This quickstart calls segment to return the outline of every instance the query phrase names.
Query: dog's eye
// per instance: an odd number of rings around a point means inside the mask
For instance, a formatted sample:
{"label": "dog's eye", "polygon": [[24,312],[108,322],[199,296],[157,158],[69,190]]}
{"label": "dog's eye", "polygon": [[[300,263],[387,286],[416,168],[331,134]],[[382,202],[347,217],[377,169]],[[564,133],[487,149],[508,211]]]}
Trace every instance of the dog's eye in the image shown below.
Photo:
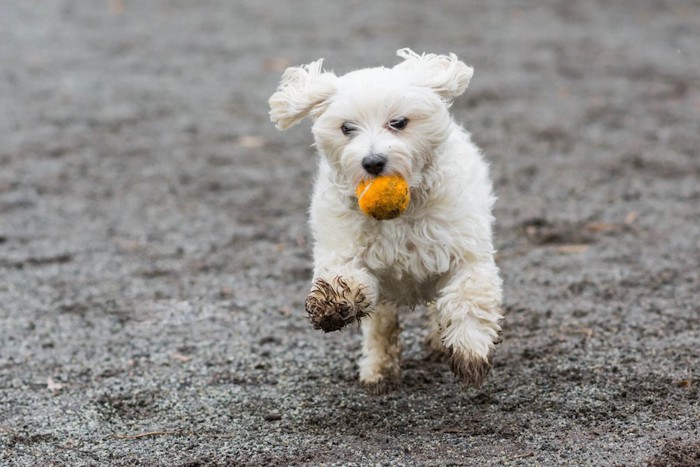
{"label": "dog's eye", "polygon": [[347,136],[351,136],[357,131],[357,127],[351,123],[349,122],[344,122],[341,126],[341,130],[344,135]]}
{"label": "dog's eye", "polygon": [[408,124],[409,120],[408,119],[404,117],[400,117],[400,118],[393,119],[389,121],[388,126],[393,130],[400,131],[404,129],[405,129]]}

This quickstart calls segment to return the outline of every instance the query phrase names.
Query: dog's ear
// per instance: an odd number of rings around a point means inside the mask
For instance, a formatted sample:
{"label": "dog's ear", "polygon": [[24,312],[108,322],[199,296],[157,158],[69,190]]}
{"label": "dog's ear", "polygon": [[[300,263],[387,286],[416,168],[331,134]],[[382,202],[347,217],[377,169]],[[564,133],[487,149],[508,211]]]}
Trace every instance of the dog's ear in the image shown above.
{"label": "dog's ear", "polygon": [[306,116],[315,119],[324,111],[328,100],[336,91],[337,77],[332,72],[322,71],[323,58],[307,65],[287,68],[283,75],[282,79],[277,91],[269,99],[271,121],[275,122],[278,129],[285,130],[297,124]]}
{"label": "dog's ear", "polygon": [[397,50],[397,55],[405,60],[393,68],[414,73],[417,83],[431,88],[445,100],[448,104],[452,102],[454,98],[465,92],[473,75],[473,69],[458,59],[455,54],[446,55],[426,54],[419,55],[408,48]]}

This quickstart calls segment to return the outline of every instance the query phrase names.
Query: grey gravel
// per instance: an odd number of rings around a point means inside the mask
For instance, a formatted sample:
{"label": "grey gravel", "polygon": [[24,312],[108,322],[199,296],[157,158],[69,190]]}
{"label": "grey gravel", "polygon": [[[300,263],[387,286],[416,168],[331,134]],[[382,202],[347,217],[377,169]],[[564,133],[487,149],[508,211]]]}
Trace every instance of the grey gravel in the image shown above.
{"label": "grey gravel", "polygon": [[[696,1],[388,1],[384,2],[238,1],[5,1],[0,4],[0,465],[392,465],[700,465],[700,266],[700,4]],[[342,73],[361,66],[395,63],[394,50],[402,48],[457,54],[477,70],[469,91],[452,106],[489,159],[498,194],[496,240],[505,286],[506,329],[487,383],[479,390],[461,388],[445,364],[426,361],[421,309],[404,315],[403,387],[380,398],[366,394],[357,383],[358,329],[324,335],[313,330],[303,315],[303,300],[312,273],[306,211],[316,162],[308,123],[282,135],[268,122],[266,102],[286,66],[325,57],[327,66]]]}

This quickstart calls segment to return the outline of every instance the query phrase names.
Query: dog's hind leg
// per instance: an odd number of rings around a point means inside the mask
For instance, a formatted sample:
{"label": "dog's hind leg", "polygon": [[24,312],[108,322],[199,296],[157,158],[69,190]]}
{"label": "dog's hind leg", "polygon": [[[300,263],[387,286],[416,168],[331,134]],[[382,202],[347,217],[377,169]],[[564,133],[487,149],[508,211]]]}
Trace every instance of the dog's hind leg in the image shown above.
{"label": "dog's hind leg", "polygon": [[442,343],[450,355],[452,371],[466,384],[479,388],[490,369],[495,345],[501,340],[501,328],[499,323],[503,317],[501,310],[501,282],[496,265],[492,262],[466,263],[452,275],[440,292],[436,303]]}
{"label": "dog's hind leg", "polygon": [[360,381],[367,390],[376,394],[382,394],[397,388],[401,382],[400,357],[401,349],[400,336],[400,330],[397,307],[392,303],[380,302],[370,316],[361,321],[363,337],[362,356],[359,362]]}

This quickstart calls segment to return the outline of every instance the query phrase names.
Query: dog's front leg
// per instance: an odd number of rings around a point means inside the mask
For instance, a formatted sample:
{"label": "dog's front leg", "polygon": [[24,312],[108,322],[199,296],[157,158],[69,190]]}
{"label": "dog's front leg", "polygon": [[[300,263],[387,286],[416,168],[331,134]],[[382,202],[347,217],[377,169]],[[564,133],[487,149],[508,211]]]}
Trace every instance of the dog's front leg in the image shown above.
{"label": "dog's front leg", "polygon": [[495,345],[500,341],[501,328],[499,322],[503,318],[501,310],[501,282],[496,265],[492,262],[464,264],[453,273],[439,293],[439,297],[435,305],[437,313],[438,324],[441,330],[441,340],[446,352],[450,355],[452,370],[463,382],[479,388],[490,369]]}
{"label": "dog's front leg", "polygon": [[353,259],[344,259],[334,254],[329,254],[315,258],[316,264],[312,287],[306,299],[305,306],[306,311],[315,329],[321,329],[327,332],[339,330],[354,321],[359,321],[370,314],[376,305],[377,301],[377,280],[366,269],[362,267]]}

